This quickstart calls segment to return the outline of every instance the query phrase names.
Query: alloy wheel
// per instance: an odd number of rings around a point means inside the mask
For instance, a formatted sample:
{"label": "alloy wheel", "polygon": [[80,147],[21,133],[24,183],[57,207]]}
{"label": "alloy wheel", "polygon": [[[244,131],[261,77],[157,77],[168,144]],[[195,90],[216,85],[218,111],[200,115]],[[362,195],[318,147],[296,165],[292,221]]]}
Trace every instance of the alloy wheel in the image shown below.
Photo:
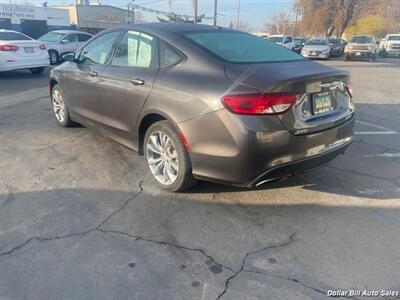
{"label": "alloy wheel", "polygon": [[147,140],[147,160],[151,171],[153,175],[157,181],[164,185],[169,185],[175,182],[178,176],[179,168],[179,163],[178,154],[175,146],[171,138],[165,133],[160,131],[156,131],[149,136]]}
{"label": "alloy wheel", "polygon": [[55,115],[57,119],[60,123],[63,123],[65,119],[65,104],[61,93],[60,90],[59,90],[55,88],[52,93],[52,100],[53,108]]}

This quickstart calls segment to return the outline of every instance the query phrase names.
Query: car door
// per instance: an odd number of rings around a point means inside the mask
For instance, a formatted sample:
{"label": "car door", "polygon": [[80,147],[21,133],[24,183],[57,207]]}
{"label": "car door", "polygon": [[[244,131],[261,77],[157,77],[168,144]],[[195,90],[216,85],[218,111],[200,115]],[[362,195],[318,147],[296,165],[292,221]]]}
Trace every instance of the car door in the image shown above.
{"label": "car door", "polygon": [[101,110],[99,105],[98,92],[99,75],[104,68],[122,31],[113,31],[101,35],[86,45],[77,55],[78,57],[69,75],[66,76],[68,83],[62,88],[67,89],[65,93],[68,97],[67,102],[71,114],[84,119],[90,122],[95,122],[100,123],[102,118]]}
{"label": "car door", "polygon": [[70,52],[75,51],[78,47],[78,36],[76,33],[72,33],[65,36],[61,42],[62,44],[63,42],[62,53],[66,52]]}
{"label": "car door", "polygon": [[100,74],[99,89],[99,97],[103,115],[102,121],[104,129],[114,134],[124,138],[131,138],[140,112],[147,98],[150,93],[159,70],[158,61],[158,43],[157,39],[147,34],[136,31],[126,31],[123,35],[110,62]]}

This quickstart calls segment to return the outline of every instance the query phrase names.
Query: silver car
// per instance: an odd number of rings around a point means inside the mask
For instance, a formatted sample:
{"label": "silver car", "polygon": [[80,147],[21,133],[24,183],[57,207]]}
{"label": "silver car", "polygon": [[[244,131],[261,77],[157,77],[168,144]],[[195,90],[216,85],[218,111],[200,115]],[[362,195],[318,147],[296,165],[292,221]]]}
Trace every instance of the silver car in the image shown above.
{"label": "silver car", "polygon": [[329,59],[331,50],[330,45],[328,40],[323,38],[318,38],[320,39],[311,39],[306,42],[304,47],[302,48],[301,55],[305,57],[310,58]]}
{"label": "silver car", "polygon": [[62,53],[71,52],[75,51],[77,49],[84,43],[92,37],[92,35],[87,33],[73,30],[59,30],[53,31],[47,33],[38,39],[45,44],[49,54],[50,62],[53,65],[58,63]]}

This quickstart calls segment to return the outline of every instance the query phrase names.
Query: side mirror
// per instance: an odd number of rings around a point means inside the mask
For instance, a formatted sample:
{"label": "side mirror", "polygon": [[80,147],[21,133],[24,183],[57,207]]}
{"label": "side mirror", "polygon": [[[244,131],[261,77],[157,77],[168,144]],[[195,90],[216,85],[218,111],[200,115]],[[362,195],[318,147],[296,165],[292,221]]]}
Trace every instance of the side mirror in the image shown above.
{"label": "side mirror", "polygon": [[305,44],[306,43],[302,42],[301,45],[304,46]]}
{"label": "side mirror", "polygon": [[64,62],[65,61],[75,62],[76,58],[75,57],[75,53],[73,52],[66,52],[61,54],[61,58]]}
{"label": "side mirror", "polygon": [[69,40],[62,40],[61,42],[62,44],[66,44],[69,43]]}

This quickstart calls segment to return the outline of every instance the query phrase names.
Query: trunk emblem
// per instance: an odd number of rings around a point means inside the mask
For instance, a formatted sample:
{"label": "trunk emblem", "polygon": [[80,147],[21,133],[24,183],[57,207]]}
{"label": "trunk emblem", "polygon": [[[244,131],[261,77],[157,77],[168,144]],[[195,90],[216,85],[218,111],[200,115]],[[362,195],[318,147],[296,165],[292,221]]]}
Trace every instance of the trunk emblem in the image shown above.
{"label": "trunk emblem", "polygon": [[319,84],[318,87],[320,87],[324,89],[332,90],[337,89],[344,90],[345,86],[345,84],[343,82],[339,81],[332,81],[332,82],[324,84]]}

